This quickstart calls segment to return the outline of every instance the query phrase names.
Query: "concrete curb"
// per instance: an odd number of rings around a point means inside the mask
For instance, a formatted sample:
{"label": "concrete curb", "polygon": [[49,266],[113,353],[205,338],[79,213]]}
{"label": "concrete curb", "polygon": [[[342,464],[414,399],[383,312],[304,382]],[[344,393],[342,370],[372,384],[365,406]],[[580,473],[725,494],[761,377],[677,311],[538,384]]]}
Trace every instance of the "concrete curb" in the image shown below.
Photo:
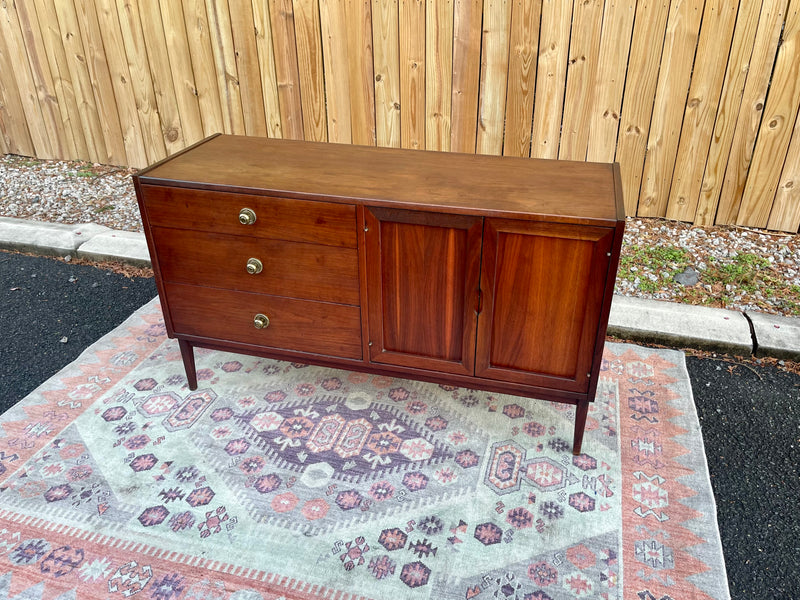
{"label": "concrete curb", "polygon": [[[738,355],[751,355],[800,361],[800,319],[752,312],[743,312],[615,295],[612,302],[608,331],[609,335],[633,341],[707,350]],[[95,260],[117,261],[140,266],[150,266],[151,262],[144,234],[118,231],[94,224],[67,225],[47,223],[0,217],[0,248],[59,256],[72,255]]]}

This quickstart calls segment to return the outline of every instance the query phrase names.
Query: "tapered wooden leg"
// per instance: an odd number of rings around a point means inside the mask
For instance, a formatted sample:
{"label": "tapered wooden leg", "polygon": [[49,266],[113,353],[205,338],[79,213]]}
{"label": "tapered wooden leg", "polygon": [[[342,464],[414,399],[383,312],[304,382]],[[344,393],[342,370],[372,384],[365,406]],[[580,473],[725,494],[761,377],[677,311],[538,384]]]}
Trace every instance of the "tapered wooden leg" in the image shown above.
{"label": "tapered wooden leg", "polygon": [[189,389],[193,391],[197,389],[197,381],[196,370],[192,345],[187,341],[179,339],[178,341],[185,370],[188,382]]}
{"label": "tapered wooden leg", "polygon": [[588,399],[578,401],[576,408],[576,412],[573,442],[573,455],[578,456],[581,452],[582,441],[588,412],[589,403]]}

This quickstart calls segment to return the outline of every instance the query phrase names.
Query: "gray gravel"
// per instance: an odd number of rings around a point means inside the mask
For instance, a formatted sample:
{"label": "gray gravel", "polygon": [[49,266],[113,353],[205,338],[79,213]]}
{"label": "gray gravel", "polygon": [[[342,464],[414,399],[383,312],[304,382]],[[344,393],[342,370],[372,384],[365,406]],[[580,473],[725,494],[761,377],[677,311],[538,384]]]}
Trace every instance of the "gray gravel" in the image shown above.
{"label": "gray gravel", "polygon": [[[733,227],[704,228],[662,219],[631,218],[627,221],[620,275],[615,292],[624,295],[718,306],[739,310],[755,310],[777,314],[800,315],[800,236]],[[0,216],[69,224],[92,222],[122,231],[141,231],[142,227],[131,179],[134,170],[73,161],[46,161],[11,155],[0,156]],[[722,284],[709,281],[710,268],[734,264],[743,254],[761,257],[762,273],[767,281],[730,281]],[[674,248],[684,250],[688,258],[684,264],[654,263],[636,252],[644,248]],[[694,280],[688,268],[695,272],[699,281],[691,285]],[[779,286],[770,285],[770,278],[782,282]]]}

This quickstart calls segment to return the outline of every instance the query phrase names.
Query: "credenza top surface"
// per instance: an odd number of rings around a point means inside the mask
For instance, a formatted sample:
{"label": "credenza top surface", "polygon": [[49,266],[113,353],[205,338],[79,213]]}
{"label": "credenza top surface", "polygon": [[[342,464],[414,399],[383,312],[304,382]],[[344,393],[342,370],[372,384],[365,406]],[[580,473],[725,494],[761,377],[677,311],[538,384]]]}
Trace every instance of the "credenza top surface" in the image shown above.
{"label": "credenza top surface", "polygon": [[447,210],[460,213],[542,218],[615,222],[624,219],[623,204],[613,165],[607,164],[505,157],[384,148],[227,135],[219,135],[210,138],[145,170],[137,176],[141,183],[196,187],[342,202],[356,200],[366,204],[423,210]]}

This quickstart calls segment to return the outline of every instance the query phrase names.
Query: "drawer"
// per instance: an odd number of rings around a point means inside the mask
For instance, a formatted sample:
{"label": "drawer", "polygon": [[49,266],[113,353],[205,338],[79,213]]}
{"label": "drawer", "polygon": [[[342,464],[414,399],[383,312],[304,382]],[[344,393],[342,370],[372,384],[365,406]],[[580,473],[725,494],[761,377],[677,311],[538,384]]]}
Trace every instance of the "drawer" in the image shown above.
{"label": "drawer", "polygon": [[[327,246],[322,245],[154,227],[152,231],[161,275],[165,281],[221,288],[353,305],[359,305],[358,253],[356,249]],[[258,274],[248,274],[246,267],[250,258],[256,258],[264,266]]]}
{"label": "drawer", "polygon": [[[352,359],[362,359],[360,309],[354,306],[326,303],[171,283],[165,286],[166,301],[175,333],[260,346],[267,348],[287,350]],[[269,325],[263,329],[254,328],[254,316],[261,313],[269,317]]]}
{"label": "drawer", "polygon": [[[351,205],[202,190],[146,185],[141,185],[142,201],[150,225],[155,226],[215,232],[353,248],[357,247],[355,206]],[[242,224],[239,219],[240,211],[246,207],[255,213],[255,223],[248,225]]]}

